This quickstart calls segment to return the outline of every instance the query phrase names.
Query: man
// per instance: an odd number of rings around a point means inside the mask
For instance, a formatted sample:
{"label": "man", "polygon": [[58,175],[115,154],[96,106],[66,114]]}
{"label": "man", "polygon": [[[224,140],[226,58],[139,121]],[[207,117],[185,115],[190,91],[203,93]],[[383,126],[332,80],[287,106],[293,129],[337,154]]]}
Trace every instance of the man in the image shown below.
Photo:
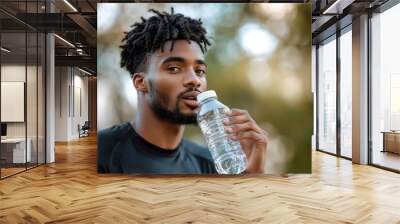
{"label": "man", "polygon": [[[204,56],[210,43],[200,19],[195,20],[180,14],[175,14],[172,7],[171,13],[148,10],[157,14],[147,19],[140,17],[142,21],[134,24],[123,40],[121,56],[121,66],[129,71],[138,94],[138,109],[135,120],[100,131],[98,135],[98,172],[103,173],[172,174],[192,174],[217,173],[212,158],[208,149],[182,138],[186,124],[196,124],[196,114],[199,108],[196,100],[196,96],[207,89],[206,77],[207,67]],[[265,133],[255,122],[245,110],[232,109],[224,123],[230,138],[239,140],[248,160],[248,166],[245,173],[262,173],[267,145],[267,139]]]}

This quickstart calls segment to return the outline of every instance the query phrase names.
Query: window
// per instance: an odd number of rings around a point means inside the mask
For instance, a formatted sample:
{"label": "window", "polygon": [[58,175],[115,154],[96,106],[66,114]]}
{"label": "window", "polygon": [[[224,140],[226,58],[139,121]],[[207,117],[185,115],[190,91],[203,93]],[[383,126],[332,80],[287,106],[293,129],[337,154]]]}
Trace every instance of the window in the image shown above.
{"label": "window", "polygon": [[400,171],[400,64],[398,60],[400,49],[400,33],[397,27],[400,20],[400,6],[399,4],[379,14],[375,14],[371,19],[371,64],[372,68],[371,75],[371,117],[372,163],[376,165],[382,166]]}
{"label": "window", "polygon": [[331,40],[323,44],[319,45],[318,52],[318,121],[318,149],[324,151],[332,153],[336,153],[336,41],[334,36]]}
{"label": "window", "polygon": [[345,157],[352,158],[352,38],[351,25],[348,31],[344,33],[340,36],[340,123],[340,140],[340,154]]}

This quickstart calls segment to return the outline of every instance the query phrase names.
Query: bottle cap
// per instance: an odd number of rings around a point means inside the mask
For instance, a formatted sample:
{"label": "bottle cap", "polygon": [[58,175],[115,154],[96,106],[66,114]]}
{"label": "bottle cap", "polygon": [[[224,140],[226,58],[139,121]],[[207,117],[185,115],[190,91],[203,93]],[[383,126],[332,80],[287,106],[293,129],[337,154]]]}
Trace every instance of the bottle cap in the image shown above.
{"label": "bottle cap", "polygon": [[217,98],[217,95],[215,91],[213,90],[207,90],[209,91],[205,91],[197,95],[197,102],[199,103],[207,99],[212,97]]}

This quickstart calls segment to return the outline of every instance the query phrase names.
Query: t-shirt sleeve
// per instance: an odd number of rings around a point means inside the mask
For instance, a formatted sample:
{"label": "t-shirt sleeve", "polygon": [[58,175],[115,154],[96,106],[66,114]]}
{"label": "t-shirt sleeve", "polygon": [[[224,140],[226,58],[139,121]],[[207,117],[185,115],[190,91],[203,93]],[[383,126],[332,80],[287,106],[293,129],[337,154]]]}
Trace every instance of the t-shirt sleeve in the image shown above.
{"label": "t-shirt sleeve", "polygon": [[97,169],[98,173],[122,173],[121,162],[120,164],[121,154],[120,150],[118,146],[120,142],[126,140],[129,136],[131,130],[129,122],[121,124],[115,125],[109,128],[105,129],[99,131],[97,137],[98,144],[97,145]]}
{"label": "t-shirt sleeve", "polygon": [[97,146],[97,169],[98,173],[108,173],[110,172],[109,161],[112,153],[113,145],[113,140],[110,129],[105,129],[98,132],[97,141],[98,141]]}
{"label": "t-shirt sleeve", "polygon": [[97,142],[98,140],[97,167],[98,173],[116,173],[121,172],[119,160],[121,155],[115,149],[119,143],[121,139],[125,136],[128,129],[125,127],[128,125],[115,125],[110,128],[105,129],[98,131]]}

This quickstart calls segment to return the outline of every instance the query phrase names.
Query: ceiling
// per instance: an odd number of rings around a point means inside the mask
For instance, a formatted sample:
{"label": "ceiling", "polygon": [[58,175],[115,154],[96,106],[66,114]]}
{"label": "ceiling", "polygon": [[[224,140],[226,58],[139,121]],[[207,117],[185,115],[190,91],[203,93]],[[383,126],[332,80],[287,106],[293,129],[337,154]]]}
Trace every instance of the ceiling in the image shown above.
{"label": "ceiling", "polygon": [[312,32],[313,44],[316,44],[325,39],[333,34],[338,30],[342,29],[352,23],[352,18],[361,14],[371,12],[384,4],[390,0],[312,0]]}
{"label": "ceiling", "polygon": [[[46,1],[42,0],[27,1],[9,0],[0,0],[0,24],[2,32],[2,45],[12,51],[7,53],[7,57],[2,57],[2,61],[25,62],[25,57],[30,58],[35,58],[38,52],[44,46],[36,43],[36,33],[50,32],[58,35],[55,38],[55,61],[56,65],[65,66],[78,66],[95,74],[96,72],[96,35],[97,19],[96,4],[100,1],[88,0],[48,0],[46,6]],[[4,50],[1,55],[5,55]]]}

